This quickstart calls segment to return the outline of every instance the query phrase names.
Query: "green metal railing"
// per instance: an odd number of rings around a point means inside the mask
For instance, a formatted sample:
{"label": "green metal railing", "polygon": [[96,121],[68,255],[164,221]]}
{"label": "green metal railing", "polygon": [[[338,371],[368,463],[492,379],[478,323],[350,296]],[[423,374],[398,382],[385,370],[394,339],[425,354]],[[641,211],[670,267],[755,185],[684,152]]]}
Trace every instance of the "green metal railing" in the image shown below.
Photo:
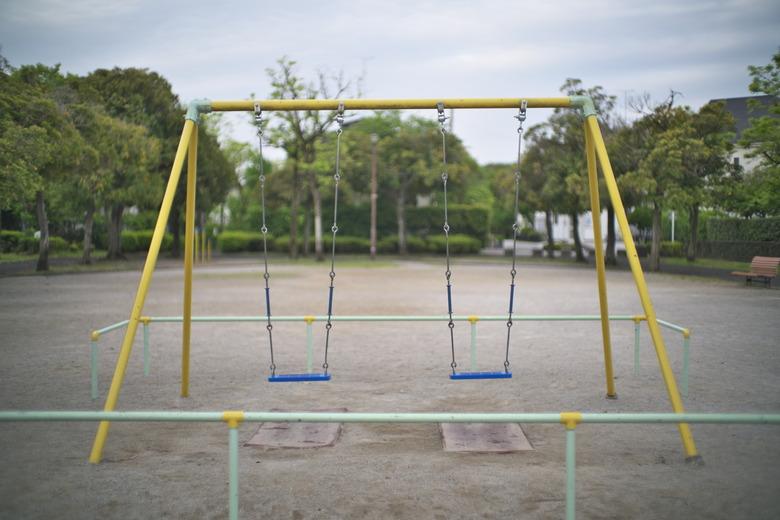
{"label": "green metal railing", "polygon": [[780,425],[780,414],[668,413],[625,413],[617,414],[568,412],[562,413],[370,413],[252,412],[231,411],[221,412],[180,412],[158,411],[99,412],[93,411],[0,411],[0,422],[68,421],[181,422],[226,422],[229,429],[229,460],[228,464],[229,480],[229,490],[228,511],[230,520],[237,520],[239,511],[239,450],[238,427],[241,422],[304,422],[327,423],[486,423],[563,424],[566,429],[566,494],[565,519],[575,520],[576,478],[576,428],[581,424],[669,424],[673,423],[746,424]]}
{"label": "green metal railing", "polygon": [[[446,322],[450,318],[440,315],[412,316],[375,315],[377,316],[333,316],[330,321],[351,322]],[[102,334],[125,327],[130,320],[124,320],[92,332],[90,345],[91,387],[91,399],[98,399],[98,352],[97,343]],[[682,354],[683,358],[680,381],[681,392],[684,397],[688,396],[690,345],[690,329],[659,319],[658,324],[663,327],[679,333],[683,336]],[[327,316],[277,316],[271,318],[272,322],[306,322],[306,364],[307,372],[311,373],[313,369],[313,323],[327,321]],[[499,322],[506,322],[506,315],[499,316],[493,315],[483,316],[462,315],[453,317],[453,321],[470,322],[470,369],[475,372],[477,361],[477,325],[478,321]],[[150,375],[150,333],[149,328],[151,323],[179,323],[183,321],[182,316],[161,316],[157,317],[142,317],[140,320],[143,326],[143,359],[144,375]],[[540,322],[553,321],[601,321],[600,315],[521,315],[513,317],[514,321]],[[609,321],[634,321],[634,373],[638,376],[640,363],[640,325],[647,317],[636,315],[609,315]],[[267,319],[262,316],[202,316],[192,318],[192,322],[208,323],[241,322],[263,322]]]}

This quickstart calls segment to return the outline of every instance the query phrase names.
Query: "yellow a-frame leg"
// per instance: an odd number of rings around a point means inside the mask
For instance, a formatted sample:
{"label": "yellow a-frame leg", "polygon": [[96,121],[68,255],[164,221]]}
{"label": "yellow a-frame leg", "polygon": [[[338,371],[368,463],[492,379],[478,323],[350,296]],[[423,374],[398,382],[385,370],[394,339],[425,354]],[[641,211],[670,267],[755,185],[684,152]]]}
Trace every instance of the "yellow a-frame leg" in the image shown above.
{"label": "yellow a-frame leg", "polygon": [[[137,329],[143,309],[144,304],[165,232],[172,204],[180,176],[184,160],[195,125],[194,120],[186,119],[156,224],[129,320],[108,394],[104,407],[104,411],[113,411],[116,406]],[[101,459],[110,424],[109,421],[102,421],[99,426],[89,459],[90,463],[99,463]]]}
{"label": "yellow a-frame leg", "polygon": [[608,307],[605,272],[604,251],[600,223],[601,212],[600,207],[595,148],[586,125],[585,130],[585,137],[589,188],[594,238],[595,259],[597,274],[601,322],[606,375],[607,399],[617,399],[614,381]]}
{"label": "yellow a-frame leg", "polygon": [[196,194],[198,133],[196,125],[190,140],[188,158],[185,227],[184,276],[184,293],[182,329],[182,358],[181,381],[181,397],[188,397],[189,393],[190,343],[191,335],[192,293],[193,246],[196,235],[194,231]]}
{"label": "yellow a-frame leg", "polygon": [[[675,413],[685,413],[675,378],[671,368],[655,312],[651,301],[629,225],[619,192],[616,180],[610,164],[606,148],[599,127],[596,116],[590,113],[586,118],[586,130],[590,142],[595,149],[624,242],[629,263],[644,311],[668,394]],[[688,423],[678,423],[679,430],[688,462],[699,458],[696,447]]]}

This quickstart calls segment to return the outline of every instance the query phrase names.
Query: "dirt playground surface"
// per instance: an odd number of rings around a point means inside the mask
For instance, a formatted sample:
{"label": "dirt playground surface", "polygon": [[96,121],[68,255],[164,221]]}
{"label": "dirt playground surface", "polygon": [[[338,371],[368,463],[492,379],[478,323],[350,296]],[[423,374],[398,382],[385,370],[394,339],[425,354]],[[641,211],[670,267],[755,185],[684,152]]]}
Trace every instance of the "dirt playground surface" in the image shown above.
{"label": "dirt playground surface", "polygon": [[[513,329],[512,380],[448,381],[450,347],[446,323],[334,323],[329,363],[333,378],[329,383],[268,384],[268,342],[261,323],[193,324],[191,398],[179,398],[181,334],[180,324],[151,325],[151,374],[143,376],[140,329],[119,401],[119,410],[257,411],[347,408],[354,412],[650,412],[671,411],[646,327],[642,327],[641,372],[633,374],[633,324],[615,321],[611,326],[618,400],[606,400],[600,323],[516,323]],[[242,518],[563,518],[565,502],[564,428],[559,425],[521,425],[535,450],[508,454],[445,453],[437,425],[346,424],[335,447],[276,451],[242,445],[256,433],[256,423],[240,427],[240,509]],[[225,518],[227,514],[227,427],[221,424],[115,423],[111,429],[101,465],[86,462],[97,425],[90,423],[0,423],[0,518]],[[686,464],[675,425],[583,425],[577,429],[577,512],[579,518],[780,518],[780,426],[692,425],[692,431],[705,465]],[[108,333],[100,339],[100,400],[91,401],[89,387],[89,331],[127,318],[139,279],[139,272],[0,278],[0,409],[102,410],[123,332]],[[659,317],[692,329],[690,394],[684,403],[690,412],[780,412],[780,292],[731,282],[648,274],[648,283]],[[366,266],[366,262],[337,266],[335,314],[445,314],[444,266],[419,260]],[[521,314],[598,314],[597,291],[593,269],[521,264],[514,309]],[[252,315],[265,311],[259,265],[242,260],[196,268],[193,311],[195,315]],[[508,265],[455,260],[453,272],[455,314],[503,314],[507,308]],[[276,260],[272,267],[272,306],[275,315],[325,314],[328,265],[293,265]],[[144,315],[181,315],[182,269],[169,267],[156,271]],[[305,324],[279,324],[273,330],[279,371],[298,372],[305,368]],[[609,303],[611,314],[642,314],[630,272],[609,272]],[[501,369],[506,325],[482,322],[479,326],[479,369]],[[682,363],[680,334],[663,332],[674,370],[679,376]],[[455,331],[460,365],[468,366],[469,326],[458,322]],[[316,361],[321,363],[325,326],[315,324]]]}

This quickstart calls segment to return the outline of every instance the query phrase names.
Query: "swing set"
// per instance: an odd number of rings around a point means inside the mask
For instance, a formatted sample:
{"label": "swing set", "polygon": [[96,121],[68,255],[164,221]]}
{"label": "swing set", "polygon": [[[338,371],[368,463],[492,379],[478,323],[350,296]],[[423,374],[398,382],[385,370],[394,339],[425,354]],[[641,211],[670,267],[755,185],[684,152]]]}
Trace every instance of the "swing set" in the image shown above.
{"label": "swing set", "polygon": [[[338,203],[340,171],[340,147],[346,110],[435,109],[441,135],[443,208],[445,247],[445,273],[447,301],[447,323],[450,338],[451,358],[449,378],[453,380],[508,379],[512,377],[509,360],[517,263],[517,221],[512,226],[514,244],[511,263],[505,356],[502,370],[462,372],[457,369],[455,345],[448,212],[447,138],[445,108],[472,109],[504,108],[518,110],[518,137],[514,208],[518,212],[521,178],[520,165],[523,126],[528,108],[572,108],[581,110],[583,116],[590,199],[593,216],[601,214],[596,170],[598,160],[625,245],[629,262],[673,411],[678,414],[684,413],[681,397],[670,364],[656,314],[652,304],[603,139],[592,100],[584,95],[554,98],[441,99],[377,100],[321,100],[311,99],[248,101],[220,101],[196,100],[189,105],[184,126],[154,232],[104,408],[107,413],[115,410],[138,325],[142,320],[142,312],[185,158],[187,162],[187,187],[185,223],[184,296],[182,320],[182,352],[181,397],[189,396],[189,367],[192,312],[192,276],[198,131],[200,115],[214,111],[254,111],[260,150],[259,186],[261,195],[264,281],[266,312],[265,316],[270,358],[268,382],[330,382],[328,354],[334,317],[335,258],[338,228]],[[328,110],[337,125],[334,182],[334,199],[327,316],[325,320],[324,358],[321,372],[297,373],[277,373],[273,339],[265,196],[266,178],[263,169],[263,111],[296,111],[301,110]],[[606,378],[606,398],[617,399],[614,384],[602,238],[599,219],[593,218],[594,240]],[[100,463],[110,424],[105,420],[100,423],[90,456],[90,463]],[[699,458],[688,423],[680,422],[678,426],[686,456],[689,460]]]}

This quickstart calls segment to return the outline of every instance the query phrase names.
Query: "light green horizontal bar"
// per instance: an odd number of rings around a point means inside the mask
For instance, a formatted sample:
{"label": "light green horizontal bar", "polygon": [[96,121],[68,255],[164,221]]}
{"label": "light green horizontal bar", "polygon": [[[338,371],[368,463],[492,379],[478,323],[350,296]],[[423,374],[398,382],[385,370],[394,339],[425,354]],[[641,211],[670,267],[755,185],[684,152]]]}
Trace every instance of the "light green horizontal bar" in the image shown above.
{"label": "light green horizontal bar", "polygon": [[[436,321],[448,321],[449,317],[445,315],[402,316],[394,315],[354,316],[332,316],[330,321],[359,322],[413,322]],[[599,315],[514,315],[513,321],[597,321],[601,319]],[[192,322],[255,322],[266,321],[266,316],[203,316],[199,317],[192,317]],[[271,316],[271,322],[289,322],[306,321],[313,318],[313,321],[327,321],[327,316]],[[159,317],[148,317],[151,322],[182,322],[182,316],[161,316]],[[489,315],[487,316],[476,316],[478,321],[507,321],[507,315]],[[634,321],[634,316],[615,315],[608,318],[613,321]],[[473,315],[458,315],[453,317],[453,321],[470,321]]]}
{"label": "light green horizontal bar", "polygon": [[657,321],[660,325],[679,332],[684,333],[690,329],[688,329],[680,326],[664,320],[658,319],[657,320]]}
{"label": "light green horizontal bar", "polygon": [[[300,412],[245,412],[243,421],[247,422],[386,423],[560,423],[561,413],[354,413]],[[223,422],[223,412],[120,411],[110,412],[88,411],[0,411],[0,422],[51,421],[104,421],[149,422]],[[624,413],[616,414],[594,413],[582,413],[581,423],[619,424],[661,423],[754,424],[780,424],[780,414],[702,413]]]}
{"label": "light green horizontal bar", "polygon": [[103,334],[121,328],[125,326],[129,323],[129,320],[125,320],[118,322],[103,328],[98,330],[93,331],[99,334]]}

